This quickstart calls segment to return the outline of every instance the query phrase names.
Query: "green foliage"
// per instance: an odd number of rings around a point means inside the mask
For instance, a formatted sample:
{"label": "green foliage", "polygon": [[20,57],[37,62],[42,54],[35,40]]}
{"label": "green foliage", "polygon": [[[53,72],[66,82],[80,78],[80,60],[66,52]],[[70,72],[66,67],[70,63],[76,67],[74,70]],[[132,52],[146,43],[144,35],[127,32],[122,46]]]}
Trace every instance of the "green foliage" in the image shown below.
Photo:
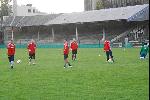
{"label": "green foliage", "polygon": [[9,2],[11,1],[7,0],[0,0],[0,15],[3,16],[8,16],[11,12],[11,7],[13,6],[9,5]]}
{"label": "green foliage", "polygon": [[99,0],[98,2],[97,0],[96,6],[96,10],[107,8],[110,8],[111,6],[111,4],[109,0]]}
{"label": "green foliage", "polygon": [[103,9],[104,7],[104,2],[101,0],[102,1],[98,1],[96,4],[96,10]]}
{"label": "green foliage", "polygon": [[[15,67],[12,71],[9,67],[8,61],[6,53],[6,49],[1,49],[0,52],[0,100],[148,100],[149,94],[148,89],[149,91],[149,59],[141,60],[139,59],[139,55],[140,49],[126,49],[125,52],[122,48],[120,49],[112,49],[115,60],[115,63],[108,63],[104,60],[106,59],[105,54],[102,49],[91,49],[79,49],[77,61],[71,61],[71,54],[69,55],[69,59],[73,67],[64,69],[63,66],[64,64],[62,52],[62,49],[38,49],[37,51],[36,58],[37,64],[29,66],[28,63],[28,55],[27,50],[23,49],[17,49],[15,59],[21,59],[23,63],[17,64],[15,62]],[[97,56],[100,54],[102,56]]]}

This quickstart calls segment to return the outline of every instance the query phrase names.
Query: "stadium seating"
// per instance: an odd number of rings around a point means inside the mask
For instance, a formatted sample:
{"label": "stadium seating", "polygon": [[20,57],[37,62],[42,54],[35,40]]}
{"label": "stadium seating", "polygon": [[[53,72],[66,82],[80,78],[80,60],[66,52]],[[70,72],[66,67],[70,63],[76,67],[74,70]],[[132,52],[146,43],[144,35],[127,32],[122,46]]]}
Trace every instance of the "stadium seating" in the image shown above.
{"label": "stadium seating", "polygon": [[[23,44],[27,43],[31,38],[35,39],[37,42],[38,43],[42,44],[57,43],[63,43],[63,41],[65,38],[69,40],[71,40],[74,38],[76,38],[76,34],[75,27],[70,25],[69,29],[68,26],[55,26],[54,29],[54,36],[53,38],[52,32],[52,28],[47,26],[48,27],[42,27],[41,26],[39,31],[38,29],[39,27],[27,27],[14,29],[14,39],[16,43]],[[147,32],[147,34],[143,34],[144,32],[144,28],[143,24],[132,24],[123,25],[119,23],[113,25],[113,23],[106,24],[107,27],[105,27],[105,37],[110,40],[114,40],[111,42],[120,43],[124,43],[125,38],[128,38],[129,41],[134,41],[134,40],[141,42],[145,39],[149,40],[148,39],[149,36]],[[79,41],[77,41],[81,44],[97,44],[102,43],[103,33],[103,29],[98,25],[93,24],[91,25],[84,25],[78,26],[78,37]],[[11,31],[9,31],[7,35],[8,41],[11,37]],[[138,37],[135,39],[135,33],[138,33]]]}

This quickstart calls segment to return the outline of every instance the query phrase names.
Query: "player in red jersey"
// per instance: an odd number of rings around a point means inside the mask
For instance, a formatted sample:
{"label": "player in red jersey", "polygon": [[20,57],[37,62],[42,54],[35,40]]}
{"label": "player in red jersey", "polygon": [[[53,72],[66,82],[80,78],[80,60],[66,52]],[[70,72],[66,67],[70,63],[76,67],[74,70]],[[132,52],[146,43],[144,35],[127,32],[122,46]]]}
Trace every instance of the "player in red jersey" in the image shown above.
{"label": "player in red jersey", "polygon": [[28,43],[27,50],[28,48],[29,58],[29,65],[30,65],[32,60],[33,60],[33,64],[35,64],[35,56],[36,48],[36,44],[34,40],[33,39]]}
{"label": "player in red jersey", "polygon": [[107,60],[107,62],[110,58],[114,63],[114,61],[111,48],[110,45],[110,41],[106,40],[104,42],[104,52],[106,52]]}
{"label": "player in red jersey", "polygon": [[10,65],[11,69],[13,69],[14,62],[15,48],[15,43],[14,45],[13,40],[10,40],[7,45],[7,53]]}
{"label": "player in red jersey", "polygon": [[78,47],[78,44],[76,40],[75,39],[74,37],[73,40],[71,43],[72,56],[72,60],[76,60],[77,51]]}
{"label": "player in red jersey", "polygon": [[68,60],[69,48],[67,40],[65,38],[64,43],[64,47],[63,51],[65,64],[64,67],[65,68],[66,68],[68,63],[69,67],[72,67]]}

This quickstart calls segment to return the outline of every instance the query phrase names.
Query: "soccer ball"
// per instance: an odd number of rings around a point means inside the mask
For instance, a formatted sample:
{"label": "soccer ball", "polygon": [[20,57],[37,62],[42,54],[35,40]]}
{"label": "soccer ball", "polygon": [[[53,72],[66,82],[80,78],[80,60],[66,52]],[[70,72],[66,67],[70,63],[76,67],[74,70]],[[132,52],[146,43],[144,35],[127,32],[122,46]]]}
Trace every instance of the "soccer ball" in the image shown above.
{"label": "soccer ball", "polygon": [[17,59],[17,64],[21,63],[21,62],[20,58],[18,61]]}
{"label": "soccer ball", "polygon": [[144,59],[144,57],[140,57],[140,59]]}
{"label": "soccer ball", "polygon": [[113,63],[112,59],[109,59],[108,61],[109,63]]}

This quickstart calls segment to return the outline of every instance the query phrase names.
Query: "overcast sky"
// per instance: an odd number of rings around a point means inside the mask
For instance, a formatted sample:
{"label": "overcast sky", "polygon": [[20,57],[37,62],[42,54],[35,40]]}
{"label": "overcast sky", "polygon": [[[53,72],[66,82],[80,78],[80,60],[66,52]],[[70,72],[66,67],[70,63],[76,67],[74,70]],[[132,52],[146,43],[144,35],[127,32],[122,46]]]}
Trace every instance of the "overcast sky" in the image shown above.
{"label": "overcast sky", "polygon": [[67,13],[76,12],[80,12],[84,11],[84,0],[17,0],[17,4],[20,5],[32,4],[34,8],[35,6],[39,11],[49,13]]}

